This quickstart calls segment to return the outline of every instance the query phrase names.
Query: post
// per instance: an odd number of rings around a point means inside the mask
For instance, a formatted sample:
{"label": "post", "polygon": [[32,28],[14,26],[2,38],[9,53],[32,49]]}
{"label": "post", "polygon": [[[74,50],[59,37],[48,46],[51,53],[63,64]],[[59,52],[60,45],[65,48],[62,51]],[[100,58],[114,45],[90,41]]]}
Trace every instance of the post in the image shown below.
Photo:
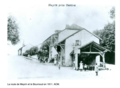
{"label": "post", "polygon": [[22,49],[20,50],[21,52],[20,56],[21,54],[22,56]]}
{"label": "post", "polygon": [[99,55],[95,57],[96,62],[95,65],[97,62],[98,67],[100,64],[100,55]]}
{"label": "post", "polygon": [[102,56],[103,62],[103,67],[105,68],[106,67],[105,64],[105,54],[103,52]]}
{"label": "post", "polygon": [[104,52],[99,54],[102,56],[103,63],[103,67],[106,68],[105,63],[105,56],[104,58],[105,53]]}
{"label": "post", "polygon": [[50,44],[49,49],[49,54],[48,63],[49,63],[52,57],[52,46]]}
{"label": "post", "polygon": [[78,60],[78,55],[80,52],[80,51],[76,46],[75,51],[75,67],[77,71],[78,69],[78,63],[79,65]]}
{"label": "post", "polygon": [[19,49],[18,51],[18,56],[19,54]]}
{"label": "post", "polygon": [[61,51],[60,58],[61,66],[63,66],[62,59],[62,53]]}
{"label": "post", "polygon": [[79,54],[75,53],[75,69],[78,70],[78,55]]}

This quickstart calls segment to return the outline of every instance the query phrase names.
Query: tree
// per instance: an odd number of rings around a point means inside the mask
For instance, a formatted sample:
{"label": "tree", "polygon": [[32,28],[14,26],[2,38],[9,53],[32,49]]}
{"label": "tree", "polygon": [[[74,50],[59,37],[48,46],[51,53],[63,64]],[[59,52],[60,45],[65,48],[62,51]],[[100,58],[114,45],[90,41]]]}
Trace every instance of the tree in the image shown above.
{"label": "tree", "polygon": [[8,20],[7,27],[7,39],[9,42],[10,40],[13,45],[17,44],[20,40],[19,38],[18,25],[16,23],[15,19],[11,16],[9,16],[7,22]]}
{"label": "tree", "polygon": [[38,50],[38,47],[34,46],[32,47],[31,47],[29,51],[31,56],[37,54]]}
{"label": "tree", "polygon": [[113,20],[115,17],[115,7],[113,7],[110,11],[110,16]]}
{"label": "tree", "polygon": [[26,50],[25,54],[26,53],[28,55],[30,55],[30,50]]}
{"label": "tree", "polygon": [[99,30],[96,30],[92,33],[94,33],[100,37],[101,39],[102,37],[101,45],[106,48],[110,50],[112,52],[106,52],[105,55],[105,62],[111,64],[115,64],[115,19],[114,21],[115,15],[115,8],[113,7],[110,11],[110,18],[114,20],[112,21],[114,22],[106,24],[103,29]]}
{"label": "tree", "polygon": [[104,29],[103,42],[104,46],[110,50],[113,51],[115,51],[115,23],[113,22],[114,23],[110,23],[105,26]]}
{"label": "tree", "polygon": [[104,29],[100,30],[95,30],[93,33],[100,37],[101,39],[102,37],[101,45],[108,49],[112,51],[115,51],[115,22],[111,23],[107,23],[109,24],[105,25]]}
{"label": "tree", "polygon": [[43,56],[43,53],[40,49],[37,53],[38,60],[41,60]]}
{"label": "tree", "polygon": [[24,54],[23,52],[23,56],[26,56],[30,55],[30,50],[26,50]]}
{"label": "tree", "polygon": [[115,52],[115,20],[114,22],[115,14],[115,8],[113,7],[110,11],[110,16],[113,20],[113,22],[111,23],[107,23],[109,24],[105,25],[103,29],[99,30],[95,30],[93,33],[100,37],[101,39],[102,37],[101,45],[110,50],[114,52]]}
{"label": "tree", "polygon": [[42,50],[48,50],[49,52],[49,47],[51,44],[50,40],[51,41],[49,38],[47,41],[46,39],[46,41],[41,47]]}

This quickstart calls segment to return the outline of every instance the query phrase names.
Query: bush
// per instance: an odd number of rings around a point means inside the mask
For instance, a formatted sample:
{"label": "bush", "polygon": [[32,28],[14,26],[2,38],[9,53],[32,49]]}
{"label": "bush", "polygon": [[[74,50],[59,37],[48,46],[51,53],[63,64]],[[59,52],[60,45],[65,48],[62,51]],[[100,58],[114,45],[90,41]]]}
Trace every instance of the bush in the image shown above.
{"label": "bush", "polygon": [[38,47],[34,46],[30,48],[30,55],[34,55],[37,54],[38,50]]}
{"label": "bush", "polygon": [[29,55],[30,55],[30,50],[26,50],[26,52],[25,53]]}
{"label": "bush", "polygon": [[28,53],[24,52],[26,53],[23,53],[23,56],[28,56]]}
{"label": "bush", "polygon": [[54,59],[53,57],[50,61],[50,63],[54,63]]}
{"label": "bush", "polygon": [[27,49],[25,53],[32,56],[33,55],[37,54],[38,52],[38,47],[34,46],[35,47],[31,47],[28,51]]}

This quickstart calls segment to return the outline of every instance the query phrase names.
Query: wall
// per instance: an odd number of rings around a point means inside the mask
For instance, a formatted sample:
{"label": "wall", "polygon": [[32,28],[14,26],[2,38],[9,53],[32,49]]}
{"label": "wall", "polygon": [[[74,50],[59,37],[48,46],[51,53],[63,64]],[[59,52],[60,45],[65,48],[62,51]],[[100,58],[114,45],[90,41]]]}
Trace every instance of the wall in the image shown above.
{"label": "wall", "polygon": [[92,35],[92,34],[85,30],[81,30],[81,31],[72,36],[67,39],[66,38],[65,49],[65,62],[66,66],[70,66],[72,63],[72,62],[70,54],[72,52],[73,48],[73,42],[74,44],[76,40],[80,40],[81,42],[81,46],[82,46],[92,41],[94,41],[99,44],[99,39],[96,37]]}
{"label": "wall", "polygon": [[[49,40],[50,40],[49,53],[49,60],[47,61],[51,60],[52,56],[52,50],[53,52],[52,48],[55,43],[59,43],[58,42],[63,40],[64,39],[77,31],[79,30],[72,30],[66,29],[64,30],[58,34],[55,34],[51,36],[51,37],[46,40],[46,41]],[[53,39],[55,39],[54,43],[53,40]]]}
{"label": "wall", "polygon": [[49,56],[48,63],[52,58],[52,46],[49,46]]}
{"label": "wall", "polygon": [[97,65],[100,65],[100,55],[96,56],[96,61]]}
{"label": "wall", "polygon": [[72,34],[78,31],[79,30],[74,30],[66,29],[61,32],[59,34],[58,42],[59,42],[66,38]]}
{"label": "wall", "polygon": [[61,63],[63,67],[65,65],[64,61],[65,63],[65,50],[63,48],[61,51],[61,57],[60,58],[62,63]]}
{"label": "wall", "polygon": [[58,54],[55,48],[53,46],[52,49],[52,58],[54,58],[56,54]]}
{"label": "wall", "polygon": [[[58,40],[58,34],[56,34],[52,35],[49,39],[50,41],[49,52],[49,58],[48,63],[53,57],[52,51],[53,52],[54,52],[53,49],[55,47],[53,47],[56,42],[57,44]],[[54,41],[53,42],[53,40],[54,40]]]}

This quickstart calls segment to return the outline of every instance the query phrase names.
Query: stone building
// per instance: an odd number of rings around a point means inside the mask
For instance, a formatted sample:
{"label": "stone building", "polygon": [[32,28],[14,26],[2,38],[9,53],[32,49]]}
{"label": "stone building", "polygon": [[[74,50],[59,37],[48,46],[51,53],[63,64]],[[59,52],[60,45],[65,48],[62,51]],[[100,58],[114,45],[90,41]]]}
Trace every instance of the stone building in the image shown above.
{"label": "stone building", "polygon": [[49,41],[49,62],[53,57],[51,56],[54,56],[54,52],[58,52],[57,53],[59,57],[59,60],[63,66],[71,66],[73,65],[73,61],[75,61],[75,66],[77,70],[79,67],[80,60],[81,61],[83,61],[83,63],[88,65],[90,66],[94,66],[96,62],[99,66],[101,62],[102,64],[102,66],[105,67],[105,60],[104,55],[106,51],[106,49],[104,47],[100,46],[100,41],[103,40],[94,34],[90,32],[84,28],[77,26],[72,25],[72,26],[67,27],[63,30],[59,32],[55,33],[52,35],[42,43],[44,44],[44,43]]}

